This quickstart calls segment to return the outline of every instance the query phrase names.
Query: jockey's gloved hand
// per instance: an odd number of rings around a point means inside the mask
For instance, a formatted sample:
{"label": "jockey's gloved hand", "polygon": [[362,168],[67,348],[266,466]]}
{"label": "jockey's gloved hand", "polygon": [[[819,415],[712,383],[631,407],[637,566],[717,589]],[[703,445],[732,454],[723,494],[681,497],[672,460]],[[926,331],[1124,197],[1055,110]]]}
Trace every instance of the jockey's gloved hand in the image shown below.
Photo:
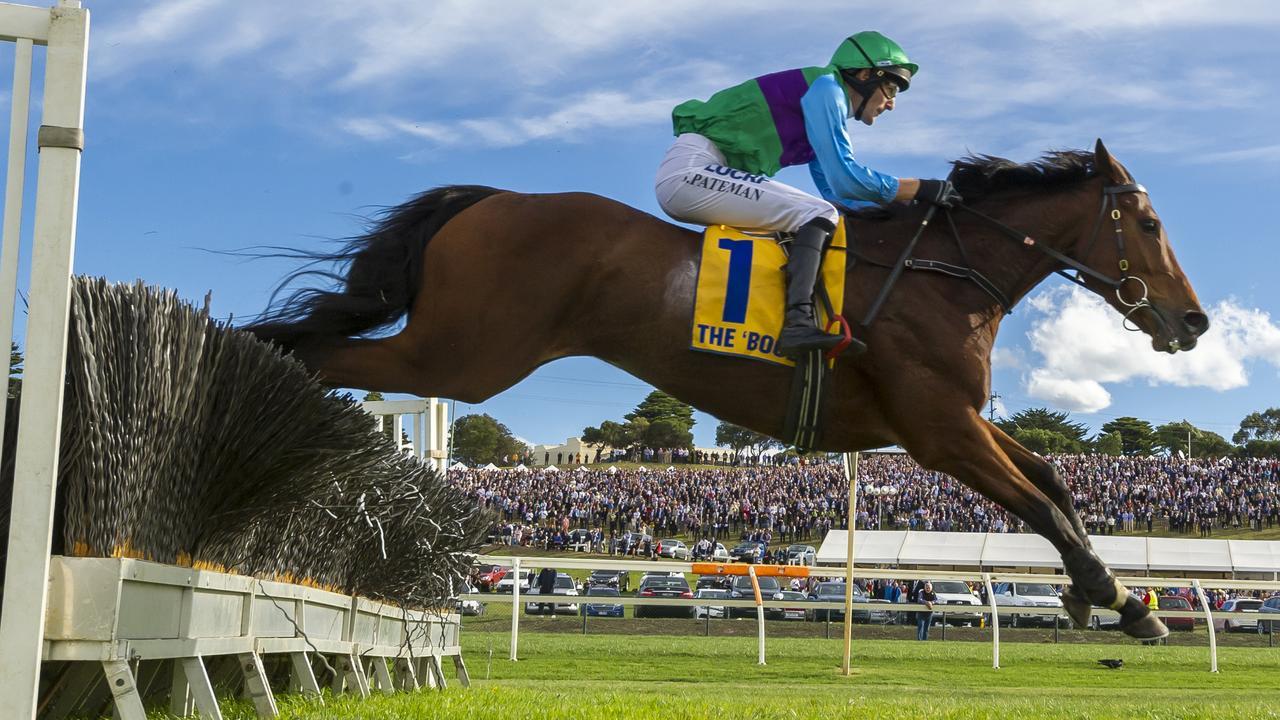
{"label": "jockey's gloved hand", "polygon": [[914,200],[928,202],[944,207],[951,207],[955,204],[963,202],[963,198],[956,190],[950,181],[935,179],[918,179],[919,186]]}

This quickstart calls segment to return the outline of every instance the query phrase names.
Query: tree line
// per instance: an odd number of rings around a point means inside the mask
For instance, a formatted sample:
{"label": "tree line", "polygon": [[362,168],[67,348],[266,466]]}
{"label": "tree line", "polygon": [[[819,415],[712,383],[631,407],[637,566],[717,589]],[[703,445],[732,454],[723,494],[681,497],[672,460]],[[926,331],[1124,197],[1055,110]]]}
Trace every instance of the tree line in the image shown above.
{"label": "tree line", "polygon": [[1248,414],[1241,422],[1238,430],[1229,441],[1219,434],[1199,428],[1185,420],[1153,426],[1151,422],[1130,416],[1116,418],[1101,426],[1100,431],[1090,438],[1087,426],[1071,420],[1068,413],[1041,408],[1031,408],[994,422],[998,427],[1028,449],[1041,454],[1060,453],[1144,456],[1162,454],[1217,458],[1228,457],[1280,458],[1280,407]]}

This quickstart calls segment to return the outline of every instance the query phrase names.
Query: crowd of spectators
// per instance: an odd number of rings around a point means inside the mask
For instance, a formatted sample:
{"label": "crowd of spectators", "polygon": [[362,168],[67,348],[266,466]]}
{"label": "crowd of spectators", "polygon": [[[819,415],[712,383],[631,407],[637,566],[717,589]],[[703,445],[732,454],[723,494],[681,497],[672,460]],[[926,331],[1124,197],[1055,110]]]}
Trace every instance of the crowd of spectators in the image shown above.
{"label": "crowd of spectators", "polygon": [[[602,547],[617,548],[621,538],[634,536],[710,538],[725,542],[767,535],[766,544],[821,539],[829,529],[845,527],[847,484],[840,464],[802,464],[648,470],[611,468],[552,472],[541,470],[451,470],[450,479],[498,519],[493,534],[507,543],[543,547],[568,546],[572,529],[587,529]],[[1050,457],[1071,486],[1077,510],[1093,534],[1166,532],[1206,537],[1223,528],[1269,529],[1280,523],[1280,459],[1194,460],[1080,455]],[[923,469],[906,455],[865,455],[860,466],[860,496],[857,521],[859,528],[987,532],[1026,532],[1022,522],[949,476]]]}

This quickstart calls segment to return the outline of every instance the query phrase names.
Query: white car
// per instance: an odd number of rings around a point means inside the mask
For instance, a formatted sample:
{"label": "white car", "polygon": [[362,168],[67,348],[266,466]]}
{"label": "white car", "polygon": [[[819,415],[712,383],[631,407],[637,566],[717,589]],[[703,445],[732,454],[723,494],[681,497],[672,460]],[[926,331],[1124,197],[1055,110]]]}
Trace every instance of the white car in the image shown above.
{"label": "white car", "polygon": [[1069,619],[1065,613],[1020,613],[1013,610],[1020,607],[1055,608],[1061,610],[1063,606],[1059,595],[1049,583],[1025,582],[1005,582],[994,584],[995,602],[999,612],[999,622],[1014,627],[1038,625],[1052,627],[1057,623],[1061,626],[1069,626]]}
{"label": "white car", "polygon": [[[562,602],[550,603],[534,600],[525,603],[525,613],[530,615],[548,612],[552,614],[566,613],[571,614],[578,614],[578,602]],[[553,595],[576,598],[580,595],[577,586],[572,577],[564,573],[557,573]],[[541,595],[539,587],[534,587],[527,590],[527,594],[530,598]]]}
{"label": "white car", "polygon": [[715,543],[714,549],[712,551],[710,560],[713,562],[722,562],[727,563],[731,561],[728,551],[722,543]]}
{"label": "white car", "polygon": [[943,622],[945,612],[945,621],[954,625],[968,625],[976,627],[980,622],[983,616],[981,599],[962,581],[956,580],[933,580],[933,590],[937,597],[934,608],[934,621]]}
{"label": "white car", "polygon": [[673,539],[662,539],[657,546],[656,555],[663,557],[669,557],[673,559],[688,561],[690,557],[690,551],[683,541]]}
{"label": "white car", "polygon": [[[514,573],[508,572],[495,586],[495,592],[511,594],[513,591],[513,585],[516,579]],[[520,591],[523,593],[527,592],[534,577],[532,570],[524,569],[519,571],[520,583]]]}
{"label": "white car", "polygon": [[[705,605],[695,607],[695,619],[716,618],[724,618],[727,610],[724,606]],[[695,599],[728,599],[730,594],[727,590],[708,588],[704,588],[699,590],[694,594]]]}
{"label": "white car", "polygon": [[[486,607],[485,603],[475,600],[459,600],[458,606],[459,612],[465,616],[478,616],[484,613]],[[464,586],[462,590],[462,594],[477,594],[479,590],[470,586]]]}

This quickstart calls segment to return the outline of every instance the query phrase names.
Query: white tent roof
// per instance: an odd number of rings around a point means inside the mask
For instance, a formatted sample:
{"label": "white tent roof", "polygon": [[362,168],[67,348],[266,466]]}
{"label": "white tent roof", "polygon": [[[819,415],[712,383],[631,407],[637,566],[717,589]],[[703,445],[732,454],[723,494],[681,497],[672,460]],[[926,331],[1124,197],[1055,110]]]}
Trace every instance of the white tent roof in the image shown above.
{"label": "white tent roof", "polygon": [[[856,535],[855,560],[857,564],[989,567],[1035,567],[1061,569],[1060,559],[1049,542],[1034,534],[959,533],[859,530]],[[1098,555],[1114,569],[1121,572],[1161,571],[1166,574],[1170,572],[1280,572],[1280,541],[1220,540],[1208,539],[1089,536]],[[818,550],[816,561],[819,565],[844,565],[846,557],[846,530],[832,530],[827,534]]]}
{"label": "white tent roof", "polygon": [[575,472],[589,472],[589,469],[587,467],[583,465],[579,465],[575,470]]}
{"label": "white tent roof", "polygon": [[1155,570],[1192,571],[1210,571],[1224,567],[1230,569],[1232,565],[1231,554],[1226,540],[1200,540],[1188,538],[1148,538],[1148,568]]}
{"label": "white tent roof", "polygon": [[616,466],[611,465],[607,468],[607,472],[611,474],[618,472],[618,470]]}
{"label": "white tent roof", "polygon": [[455,463],[449,467],[454,470],[463,470],[468,469],[468,466],[460,461],[455,461]]}
{"label": "white tent roof", "polygon": [[554,465],[549,465],[544,468],[544,471],[549,472],[557,472],[560,470]]}
{"label": "white tent roof", "polygon": [[1128,536],[1090,536],[1091,543],[1097,555],[1114,570],[1121,571],[1146,571],[1148,567],[1148,539],[1144,537]]}
{"label": "white tent roof", "polygon": [[480,469],[487,470],[496,470],[500,468],[498,466],[490,462],[485,465]]}
{"label": "white tent roof", "polygon": [[514,470],[523,472],[528,470],[528,467],[526,466],[522,463],[519,463],[514,469]]}
{"label": "white tent roof", "polygon": [[1233,565],[1237,571],[1260,572],[1275,572],[1280,571],[1280,542],[1273,541],[1267,542],[1236,540],[1227,540],[1228,545]]}
{"label": "white tent roof", "polygon": [[1057,568],[1062,567],[1059,554],[1049,541],[1038,535],[1027,534],[987,533],[981,557],[981,565],[991,567],[997,566],[1010,567],[1036,567]]}
{"label": "white tent roof", "polygon": [[637,468],[638,472],[648,472],[648,470],[645,466],[641,466]]}
{"label": "white tent roof", "polygon": [[899,564],[971,565],[975,566],[979,565],[986,534],[980,533],[950,533],[927,531],[907,533],[899,553]]}

